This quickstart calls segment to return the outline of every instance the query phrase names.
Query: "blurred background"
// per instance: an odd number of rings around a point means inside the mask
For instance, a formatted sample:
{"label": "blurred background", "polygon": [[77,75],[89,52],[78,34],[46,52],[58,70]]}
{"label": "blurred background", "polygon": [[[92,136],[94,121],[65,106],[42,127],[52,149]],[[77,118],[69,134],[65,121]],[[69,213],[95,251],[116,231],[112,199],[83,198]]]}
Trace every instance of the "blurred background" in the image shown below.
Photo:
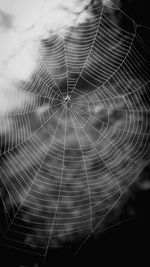
{"label": "blurred background", "polygon": [[[146,266],[146,260],[149,260],[149,247],[148,245],[150,236],[150,232],[149,228],[150,224],[149,214],[150,208],[150,192],[149,185],[145,181],[142,188],[138,185],[134,186],[134,185],[130,187],[131,197],[127,203],[123,207],[124,211],[119,220],[119,223],[115,224],[111,227],[101,232],[100,236],[88,240],[85,244],[72,259],[72,260],[63,266],[76,266],[79,264],[85,265],[85,261],[94,266],[103,266],[119,264],[120,265],[126,264],[127,267],[130,263],[134,264],[141,261],[141,266]],[[141,26],[138,28],[138,32],[141,38],[146,44],[149,49],[150,47],[150,21],[148,1],[144,0],[143,1],[131,0],[122,0],[119,4],[121,10],[134,20]],[[43,261],[37,257],[23,253],[21,251],[18,255],[18,251],[12,251],[12,249],[1,247],[1,262],[3,262],[2,266],[31,267],[38,267],[43,266]],[[59,258],[57,252],[52,254],[50,250],[44,266],[58,266],[58,264],[63,265],[62,260],[63,256],[65,260],[68,250],[63,249],[60,257]],[[150,165],[147,165],[141,173],[142,179],[149,180],[150,174]],[[99,1],[91,1],[94,4]],[[126,216],[126,214],[131,214],[130,216]],[[11,258],[11,264],[9,263]],[[38,265],[35,263],[38,262]],[[126,198],[125,194],[124,198]],[[150,91],[149,96],[150,98]]]}

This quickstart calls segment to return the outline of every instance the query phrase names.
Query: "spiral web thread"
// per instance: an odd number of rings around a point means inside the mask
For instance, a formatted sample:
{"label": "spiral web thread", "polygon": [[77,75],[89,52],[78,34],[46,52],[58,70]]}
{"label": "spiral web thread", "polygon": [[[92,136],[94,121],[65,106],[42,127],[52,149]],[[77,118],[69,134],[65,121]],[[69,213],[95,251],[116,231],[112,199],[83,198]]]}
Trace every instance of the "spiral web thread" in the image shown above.
{"label": "spiral web thread", "polygon": [[[39,49],[39,57],[35,58],[36,68],[30,82],[23,82],[19,85],[23,91],[36,98],[36,102],[32,107],[27,104],[21,113],[16,109],[7,114],[1,115],[3,123],[13,125],[1,137],[1,164],[0,169],[1,197],[1,226],[2,242],[18,249],[27,250],[27,244],[35,245],[37,239],[41,241],[36,247],[37,253],[45,256],[55,237],[66,238],[70,231],[74,233],[87,229],[92,233],[97,230],[102,222],[130,185],[137,177],[148,161],[147,155],[149,151],[149,106],[150,102],[148,94],[149,82],[149,54],[138,33],[139,25],[124,15],[128,29],[122,29],[105,14],[103,6],[100,7],[100,12],[91,18],[90,23],[82,23],[78,26],[67,29],[64,37],[60,35],[51,34],[49,40],[41,42],[39,47],[39,41],[35,41],[35,47]],[[32,115],[37,111],[41,102],[48,106],[42,114],[36,126]],[[72,107],[68,109],[67,105],[59,105],[59,102],[69,95],[74,96]],[[77,156],[71,155],[71,151],[76,152]],[[72,205],[77,208],[71,213]],[[51,54],[47,51],[51,47]]]}

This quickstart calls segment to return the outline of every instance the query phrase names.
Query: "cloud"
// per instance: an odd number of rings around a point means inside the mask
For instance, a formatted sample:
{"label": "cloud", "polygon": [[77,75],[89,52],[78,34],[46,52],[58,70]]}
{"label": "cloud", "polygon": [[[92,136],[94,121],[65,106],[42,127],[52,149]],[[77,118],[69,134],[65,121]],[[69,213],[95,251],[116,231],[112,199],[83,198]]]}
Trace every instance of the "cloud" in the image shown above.
{"label": "cloud", "polygon": [[[37,58],[38,50],[38,41],[45,38],[49,37],[50,32],[57,32],[64,27],[69,24],[70,25],[74,20],[76,16],[75,12],[80,12],[85,4],[86,1],[76,0],[54,0],[7,0],[0,0],[0,34],[1,38],[0,45],[0,96],[5,95],[1,93],[4,89],[8,95],[9,90],[11,92],[16,89],[15,85],[21,81],[26,80],[24,81],[30,80],[31,76],[35,69],[36,63],[35,59]],[[35,46],[35,40],[37,41]]]}
{"label": "cloud", "polygon": [[13,24],[13,16],[8,13],[4,12],[1,10],[0,11],[0,27],[2,31],[2,29],[6,30],[11,28]]}

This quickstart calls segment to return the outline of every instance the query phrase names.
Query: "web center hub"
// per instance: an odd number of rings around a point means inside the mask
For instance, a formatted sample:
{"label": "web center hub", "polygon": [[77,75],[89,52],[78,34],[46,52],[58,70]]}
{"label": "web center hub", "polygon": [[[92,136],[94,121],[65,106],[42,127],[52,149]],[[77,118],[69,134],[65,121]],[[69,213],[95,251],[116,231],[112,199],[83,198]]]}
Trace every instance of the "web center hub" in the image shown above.
{"label": "web center hub", "polygon": [[72,106],[71,95],[67,95],[67,96],[63,98],[63,105],[68,109],[70,109]]}

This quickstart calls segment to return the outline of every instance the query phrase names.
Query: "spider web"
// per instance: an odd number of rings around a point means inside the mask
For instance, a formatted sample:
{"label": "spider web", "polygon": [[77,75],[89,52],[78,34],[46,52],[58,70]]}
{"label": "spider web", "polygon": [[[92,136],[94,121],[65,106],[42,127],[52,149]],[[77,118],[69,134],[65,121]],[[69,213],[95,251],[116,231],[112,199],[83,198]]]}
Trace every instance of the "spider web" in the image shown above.
{"label": "spider web", "polygon": [[[59,30],[60,34],[50,33],[49,39],[43,40],[36,40],[34,44],[40,54],[35,58],[36,66],[30,81],[21,81],[18,87],[35,98],[33,106],[27,104],[22,112],[16,109],[11,110],[11,115],[7,114],[1,115],[1,124],[4,128],[1,137],[1,161],[0,172],[1,194],[1,226],[2,244],[27,251],[29,244],[35,253],[46,256],[48,249],[56,239],[64,239],[67,235],[86,231],[91,234],[99,231],[99,227],[130,185],[138,176],[148,161],[149,149],[149,71],[150,67],[149,60],[149,53],[138,33],[139,25],[126,16],[119,8],[124,20],[124,26],[120,27],[106,12],[104,5],[89,7],[88,12],[93,15],[84,22],[80,23],[74,22],[74,26]],[[109,8],[114,10],[118,8],[114,6]]]}

